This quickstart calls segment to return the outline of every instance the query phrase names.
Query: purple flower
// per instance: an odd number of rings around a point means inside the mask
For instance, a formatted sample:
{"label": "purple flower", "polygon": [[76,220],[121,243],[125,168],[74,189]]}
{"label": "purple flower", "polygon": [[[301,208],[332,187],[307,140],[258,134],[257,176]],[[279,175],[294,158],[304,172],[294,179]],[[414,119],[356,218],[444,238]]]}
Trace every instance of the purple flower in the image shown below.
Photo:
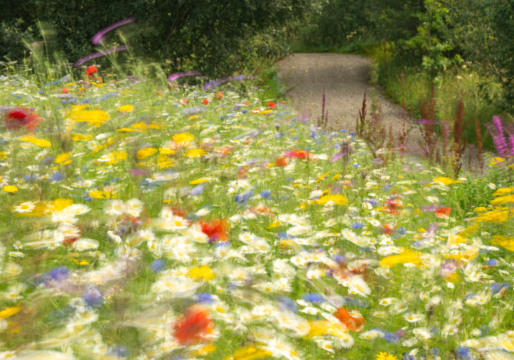
{"label": "purple flower", "polygon": [[188,72],[176,73],[169,76],[168,81],[173,82],[178,79],[184,77],[190,76],[194,76],[200,74],[198,71],[190,71]]}
{"label": "purple flower", "polygon": [[95,46],[101,45],[103,35],[112,30],[118,27],[123,25],[128,24],[136,20],[135,16],[124,20],[122,20],[113,24],[102,30],[93,36],[92,41],[93,45],[97,45]]}
{"label": "purple flower", "polygon": [[504,132],[500,116],[493,116],[492,122],[485,125],[491,134],[493,138],[493,142],[496,149],[499,155],[503,157],[507,155],[507,151],[508,147],[504,136]]}
{"label": "purple flower", "polygon": [[92,59],[104,56],[112,53],[121,51],[129,49],[128,48],[128,47],[124,45],[118,47],[103,51],[92,54],[89,55],[79,60],[75,63],[75,67],[79,67],[80,66],[84,63]]}

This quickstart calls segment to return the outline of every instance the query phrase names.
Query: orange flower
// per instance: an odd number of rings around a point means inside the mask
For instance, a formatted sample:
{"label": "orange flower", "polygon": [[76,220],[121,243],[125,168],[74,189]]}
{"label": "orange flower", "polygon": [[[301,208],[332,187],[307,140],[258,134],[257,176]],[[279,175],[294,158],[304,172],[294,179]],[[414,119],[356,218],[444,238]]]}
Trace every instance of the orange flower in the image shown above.
{"label": "orange flower", "polygon": [[277,159],[275,163],[275,167],[284,167],[288,165],[288,164],[284,157],[281,157]]}
{"label": "orange flower", "polygon": [[439,218],[444,218],[449,216],[451,211],[451,208],[447,207],[441,207],[436,210],[435,215]]}
{"label": "orange flower", "polygon": [[288,157],[293,158],[302,159],[306,159],[310,157],[312,155],[306,151],[300,150],[293,150],[291,151],[287,151],[285,155]]}
{"label": "orange flower", "polygon": [[275,107],[275,103],[271,102],[268,102],[268,106],[270,109],[274,109]]}
{"label": "orange flower", "polygon": [[88,67],[86,71],[86,76],[88,76],[88,77],[93,75],[94,73],[98,72],[98,70],[95,65]]}
{"label": "orange flower", "polygon": [[181,345],[190,345],[205,342],[204,336],[210,334],[213,329],[213,322],[207,310],[200,306],[196,305],[189,308],[186,312],[185,316],[178,320],[174,325],[175,337]]}
{"label": "orange flower", "polygon": [[215,220],[209,223],[201,222],[202,232],[209,237],[209,242],[213,243],[219,240],[227,240],[226,228],[227,228],[225,220]]}
{"label": "orange flower", "polygon": [[345,308],[342,307],[337,310],[337,312],[333,315],[340,320],[342,324],[344,324],[348,330],[355,331],[360,331],[364,328],[365,320],[357,311],[352,311],[351,315]]}
{"label": "orange flower", "polygon": [[209,102],[207,98],[205,98],[202,102],[203,105],[207,105]]}
{"label": "orange flower", "polygon": [[63,87],[61,91],[61,94],[65,94],[69,93],[69,89],[65,87]]}
{"label": "orange flower", "polygon": [[216,95],[215,97],[217,100],[221,100],[223,97],[223,95],[221,91],[219,91]]}

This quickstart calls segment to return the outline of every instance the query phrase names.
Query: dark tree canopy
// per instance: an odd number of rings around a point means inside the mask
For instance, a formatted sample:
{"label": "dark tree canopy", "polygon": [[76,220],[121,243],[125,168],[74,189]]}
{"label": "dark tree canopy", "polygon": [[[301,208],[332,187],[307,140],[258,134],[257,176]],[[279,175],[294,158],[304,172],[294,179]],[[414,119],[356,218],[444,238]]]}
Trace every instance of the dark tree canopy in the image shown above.
{"label": "dark tree canopy", "polygon": [[[95,33],[115,22],[131,17],[137,17],[137,22],[120,29],[122,34],[137,53],[162,60],[167,59],[171,60],[174,68],[185,70],[188,66],[218,74],[233,71],[251,50],[244,48],[245,42],[257,33],[273,26],[279,26],[289,19],[302,16],[310,0],[110,0],[26,0],[20,1],[0,0],[0,6],[2,10],[0,32],[0,58],[18,59],[28,52],[22,41],[24,39],[41,40],[38,28],[38,21],[45,21],[51,24],[56,32],[57,46],[67,59],[74,61],[98,50],[92,45],[91,40]],[[115,36],[111,35],[113,42]]]}

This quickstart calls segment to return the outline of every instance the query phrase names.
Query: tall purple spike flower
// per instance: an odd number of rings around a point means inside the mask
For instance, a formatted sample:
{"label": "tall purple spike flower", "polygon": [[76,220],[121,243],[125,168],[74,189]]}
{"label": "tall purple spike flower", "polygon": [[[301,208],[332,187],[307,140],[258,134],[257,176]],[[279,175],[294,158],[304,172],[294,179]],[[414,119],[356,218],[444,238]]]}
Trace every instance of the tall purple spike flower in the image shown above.
{"label": "tall purple spike flower", "polygon": [[128,24],[136,20],[135,16],[124,20],[122,20],[113,24],[102,30],[93,36],[92,41],[93,45],[97,45],[95,46],[101,45],[103,35],[104,35],[108,32],[120,26]]}
{"label": "tall purple spike flower", "polygon": [[491,134],[493,138],[493,142],[497,151],[499,155],[503,157],[507,155],[507,151],[508,147],[505,139],[504,134],[503,128],[500,117],[496,115],[493,118],[492,122],[485,125]]}
{"label": "tall purple spike flower", "polygon": [[75,63],[75,67],[79,67],[80,66],[84,63],[92,59],[104,56],[112,53],[121,51],[129,49],[128,48],[128,47],[124,45],[118,47],[99,52],[91,54],[79,60]]}
{"label": "tall purple spike flower", "polygon": [[510,155],[513,156],[514,156],[514,123],[507,123],[505,126],[505,130],[508,135],[508,139],[510,150]]}

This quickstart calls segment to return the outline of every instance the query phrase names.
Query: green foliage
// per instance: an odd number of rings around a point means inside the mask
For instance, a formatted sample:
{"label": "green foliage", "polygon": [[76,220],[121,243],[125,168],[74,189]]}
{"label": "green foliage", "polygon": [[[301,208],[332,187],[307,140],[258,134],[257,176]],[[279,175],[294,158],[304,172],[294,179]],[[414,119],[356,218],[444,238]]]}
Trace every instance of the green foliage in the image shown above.
{"label": "green foliage", "polygon": [[[220,1],[200,0],[193,3],[180,0],[157,1],[153,0],[126,1],[116,0],[106,2],[98,0],[56,0],[50,1],[29,0],[21,2],[10,2],[2,8],[4,22],[0,31],[12,30],[14,35],[10,37],[0,36],[6,44],[0,45],[0,57],[11,56],[18,59],[22,57],[25,49],[22,39],[33,41],[31,29],[35,29],[39,21],[48,21],[56,30],[57,50],[62,52],[72,62],[99,50],[93,47],[90,40],[97,32],[115,22],[130,17],[137,17],[137,21],[107,34],[106,43],[110,46],[125,42],[132,47],[134,53],[161,60],[169,59],[174,70],[199,70],[212,75],[219,75],[243,69],[245,61],[250,57],[257,55],[273,55],[282,52],[285,46],[272,46],[273,42],[280,34],[270,29],[302,14],[309,0],[226,0]],[[261,38],[254,38],[260,33]]]}

